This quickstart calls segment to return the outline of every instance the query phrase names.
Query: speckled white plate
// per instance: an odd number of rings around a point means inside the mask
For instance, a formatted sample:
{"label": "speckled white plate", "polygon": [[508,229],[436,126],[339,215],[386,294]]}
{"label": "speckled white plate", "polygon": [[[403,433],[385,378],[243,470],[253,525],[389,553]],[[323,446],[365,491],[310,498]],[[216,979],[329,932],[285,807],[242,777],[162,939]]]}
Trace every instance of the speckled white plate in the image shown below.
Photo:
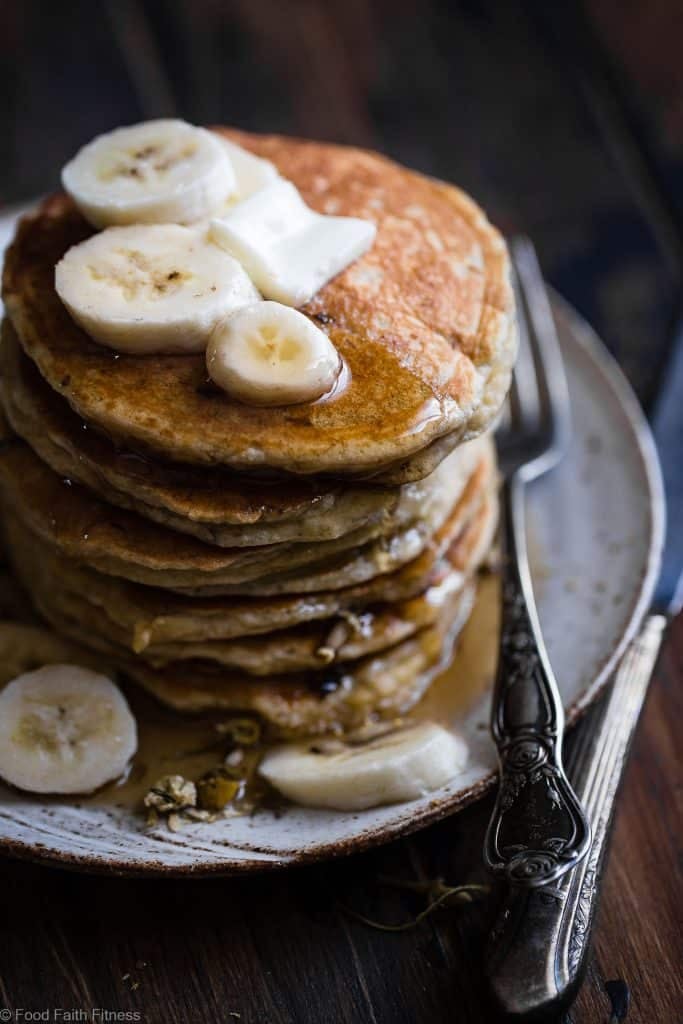
{"label": "speckled white plate", "polygon": [[[663,526],[663,502],[658,463],[647,426],[624,377],[587,326],[558,299],[554,305],[566,362],[573,407],[575,434],[571,450],[559,469],[530,488],[529,519],[533,533],[539,611],[548,650],[571,721],[596,695],[648,607],[658,568]],[[492,783],[496,757],[485,727],[489,709],[482,702],[463,725],[472,753],[466,770],[440,790],[414,802],[355,813],[338,813],[292,808],[277,816],[268,811],[206,825],[192,825],[175,834],[163,826],[149,832],[134,814],[111,807],[42,803],[0,786],[0,847],[9,853],[89,871],[159,875],[237,873],[291,865],[350,852],[397,837],[455,811],[482,794]]]}

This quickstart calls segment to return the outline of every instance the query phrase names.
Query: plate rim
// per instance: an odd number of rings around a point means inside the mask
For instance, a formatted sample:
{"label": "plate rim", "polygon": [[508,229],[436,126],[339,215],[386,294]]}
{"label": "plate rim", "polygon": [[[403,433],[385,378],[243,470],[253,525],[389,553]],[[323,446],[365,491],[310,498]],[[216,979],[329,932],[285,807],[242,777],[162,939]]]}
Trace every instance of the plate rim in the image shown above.
{"label": "plate rim", "polygon": [[[43,865],[87,873],[122,877],[193,878],[215,876],[232,877],[291,868],[358,853],[417,831],[465,808],[490,790],[495,781],[496,772],[490,772],[467,788],[434,801],[410,820],[384,824],[347,838],[334,840],[279,857],[230,860],[200,861],[195,864],[169,864],[162,860],[141,862],[47,848],[42,843],[0,837],[0,851],[9,856]],[[595,365],[627,418],[635,440],[634,450],[648,486],[649,546],[639,589],[620,638],[602,664],[595,679],[566,710],[566,727],[572,727],[599,696],[617,662],[635,635],[650,604],[660,569],[665,527],[665,498],[659,458],[648,422],[628,379],[595,331],[577,310],[553,289],[549,287],[554,316],[566,321],[572,340]]]}

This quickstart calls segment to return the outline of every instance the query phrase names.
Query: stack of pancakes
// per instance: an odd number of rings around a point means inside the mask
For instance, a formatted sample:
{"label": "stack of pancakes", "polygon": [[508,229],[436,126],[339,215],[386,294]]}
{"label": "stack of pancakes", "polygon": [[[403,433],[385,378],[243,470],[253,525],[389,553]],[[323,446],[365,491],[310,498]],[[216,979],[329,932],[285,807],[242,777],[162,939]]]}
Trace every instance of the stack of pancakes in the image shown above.
{"label": "stack of pancakes", "polygon": [[242,405],[208,381],[203,356],[120,355],[95,344],[70,318],[54,291],[54,267],[67,249],[92,233],[67,197],[54,196],[22,222],[6,258],[0,388],[7,424],[0,454],[0,484],[6,540],[15,571],[42,615],[62,634],[102,654],[158,698],[184,712],[214,708],[258,713],[274,734],[287,736],[356,729],[370,720],[398,716],[415,703],[448,656],[472,605],[476,572],[488,553],[496,525],[495,461],[486,432],[506,396],[516,344],[505,244],[475,204],[453,187],[416,175],[375,154],[328,145],[226,132],[233,141],[274,162],[316,211],[369,218],[379,226],[375,246],[301,308],[329,335],[343,358],[345,370],[335,393],[314,403],[267,408]]}

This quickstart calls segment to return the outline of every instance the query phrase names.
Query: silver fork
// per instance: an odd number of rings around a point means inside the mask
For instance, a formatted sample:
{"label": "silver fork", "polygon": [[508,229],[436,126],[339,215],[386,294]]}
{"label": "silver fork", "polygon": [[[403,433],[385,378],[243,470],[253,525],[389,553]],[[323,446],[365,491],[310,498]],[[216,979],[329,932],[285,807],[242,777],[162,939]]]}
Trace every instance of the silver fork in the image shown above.
{"label": "silver fork", "polygon": [[504,478],[502,497],[504,555],[502,587],[502,624],[499,660],[490,727],[499,753],[500,784],[483,851],[488,868],[517,887],[548,889],[585,856],[590,844],[590,826],[563,769],[562,758],[564,719],[562,703],[544,645],[535,605],[526,545],[524,491],[527,484],[555,467],[566,451],[571,434],[569,400],[563,364],[551,312],[533,247],[527,239],[516,239],[511,246],[515,280],[520,347],[507,409],[497,437],[499,460]]}
{"label": "silver fork", "polygon": [[[589,843],[588,826],[563,773],[561,761],[562,711],[542,647],[536,656],[532,646],[537,621],[532,607],[528,609],[531,588],[524,544],[523,483],[558,462],[570,433],[566,387],[558,343],[542,277],[531,244],[523,239],[511,245],[517,278],[521,349],[509,413],[500,437],[501,459],[506,476],[505,495],[508,553],[505,574],[508,599],[521,609],[519,629],[517,620],[505,630],[501,671],[494,701],[493,728],[501,753],[503,785],[489,830],[486,857],[509,881],[492,931],[485,965],[492,994],[507,1020],[557,1020],[576,995],[585,969],[618,789],[668,617],[677,614],[683,602],[683,579],[680,575],[680,532],[672,529],[669,536],[668,571],[659,587],[656,614],[651,614],[621,660],[607,698],[589,712],[568,759],[569,774],[592,822],[593,836],[588,856],[582,856]],[[681,422],[675,395],[679,395],[683,360],[674,358],[666,390],[660,397],[655,426],[663,450],[674,452]],[[537,802],[528,800],[532,786],[541,787]],[[510,693],[509,676],[511,660],[515,687],[520,693]],[[661,530],[662,506],[656,504],[653,512]],[[505,829],[519,832],[508,848]],[[528,725],[515,716],[527,712],[531,715]],[[662,503],[664,497],[655,493],[655,503]]]}

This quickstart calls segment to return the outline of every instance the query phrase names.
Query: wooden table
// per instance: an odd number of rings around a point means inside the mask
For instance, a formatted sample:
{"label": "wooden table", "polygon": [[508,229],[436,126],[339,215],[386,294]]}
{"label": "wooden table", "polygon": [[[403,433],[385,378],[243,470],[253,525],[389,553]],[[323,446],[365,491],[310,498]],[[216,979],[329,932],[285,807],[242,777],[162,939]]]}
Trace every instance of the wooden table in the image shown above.
{"label": "wooden table", "polygon": [[[421,896],[381,884],[382,876],[411,881],[443,877],[448,883],[486,882],[479,853],[491,802],[485,801],[417,835],[371,852],[334,863],[242,880],[152,881],[83,876],[11,861],[2,864],[2,916],[0,920],[0,1007],[127,1011],[148,1024],[231,1024],[485,1024],[496,1019],[488,1007],[481,971],[482,949],[495,900],[439,911],[410,931],[391,933],[374,930],[345,913],[344,906],[384,922],[407,920],[425,905]],[[682,713],[683,616],[669,632],[637,736],[621,799],[587,979],[568,1020],[575,1024],[606,1024],[627,1019],[629,1024],[679,1024],[683,1017],[680,857],[680,772],[676,773],[679,724]],[[628,1018],[618,1014],[628,992],[631,998]]]}
{"label": "wooden table", "polygon": [[[9,203],[53,187],[57,170],[90,135],[112,125],[176,112],[196,122],[224,122],[373,146],[429,173],[456,181],[475,194],[505,231],[531,233],[550,281],[592,321],[622,363],[646,407],[656,390],[680,286],[683,161],[683,77],[680,60],[680,0],[625,5],[616,0],[589,0],[592,22],[609,46],[601,49],[577,2],[549,3],[545,0],[301,0],[284,5],[283,0],[103,0],[100,6],[23,1],[0,9],[0,196]],[[82,876],[2,861],[0,935],[0,1008],[130,1011],[149,1024],[240,1022],[244,1024],[485,1024],[490,1020],[481,975],[482,947],[495,900],[440,912],[412,931],[394,934],[372,930],[344,913],[344,905],[384,921],[404,920],[425,905],[414,893],[381,885],[380,875],[405,880],[485,881],[480,862],[481,841],[491,805],[486,801],[405,841],[346,861],[243,881],[154,882]],[[683,619],[669,633],[639,732],[622,797],[588,978],[570,1018],[576,1024],[623,1021],[625,985],[632,996],[628,1024],[681,1024],[681,906],[677,752],[681,704]]]}

